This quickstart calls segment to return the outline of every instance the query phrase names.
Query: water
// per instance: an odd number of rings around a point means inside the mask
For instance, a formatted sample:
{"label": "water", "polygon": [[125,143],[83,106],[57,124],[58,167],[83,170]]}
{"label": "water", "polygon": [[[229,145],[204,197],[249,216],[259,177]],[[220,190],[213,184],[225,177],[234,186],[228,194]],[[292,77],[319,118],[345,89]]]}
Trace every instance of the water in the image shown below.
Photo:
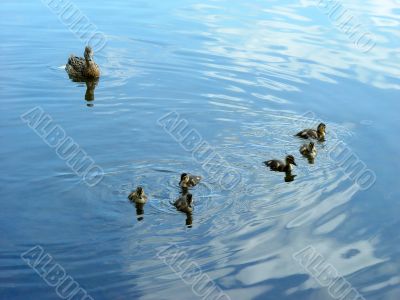
{"label": "water", "polygon": [[[296,261],[292,255],[310,245],[366,299],[396,299],[400,296],[399,189],[397,173],[399,146],[397,139],[399,129],[399,3],[395,1],[347,1],[340,4],[362,24],[360,31],[370,34],[377,45],[365,54],[314,1],[210,1],[192,1],[76,2],[77,6],[107,39],[106,47],[94,55],[104,74],[94,91],[94,101],[85,101],[86,84],[71,81],[62,67],[70,53],[82,54],[85,42],[77,37],[58,19],[57,14],[40,1],[3,1],[0,8],[1,40],[0,63],[1,135],[0,286],[0,299],[57,299],[56,288],[49,285],[19,256],[33,247],[40,246],[94,299],[183,299],[196,298],[191,289],[157,254],[164,247],[175,244],[232,299],[332,299],[327,288]],[[106,172],[103,181],[94,187],[87,186],[19,116],[36,106],[42,109]],[[223,160],[241,175],[240,184],[228,191],[187,151],[156,122],[171,111],[188,121],[187,130],[195,129]],[[341,163],[332,159],[332,153],[340,141],[376,175],[376,182],[368,190],[360,190]],[[179,195],[178,179],[183,170],[204,176],[202,184],[194,190],[195,210],[191,221],[168,204]],[[307,124],[317,125],[319,119],[327,124],[327,142],[317,145],[319,153],[313,166],[298,154],[302,142],[291,136]],[[294,181],[285,183],[284,175],[268,171],[261,163],[267,159],[281,158],[290,153],[297,157]],[[141,221],[126,196],[137,184],[142,185],[150,198]]]}

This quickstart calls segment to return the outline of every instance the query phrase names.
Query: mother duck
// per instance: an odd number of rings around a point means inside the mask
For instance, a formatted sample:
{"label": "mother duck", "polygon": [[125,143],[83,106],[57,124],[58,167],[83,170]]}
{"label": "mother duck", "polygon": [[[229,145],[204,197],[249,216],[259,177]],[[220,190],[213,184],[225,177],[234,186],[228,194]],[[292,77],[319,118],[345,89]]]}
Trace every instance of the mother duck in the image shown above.
{"label": "mother duck", "polygon": [[84,58],[71,55],[69,58],[65,68],[68,74],[72,77],[82,79],[92,79],[100,77],[100,69],[98,65],[94,62],[93,57],[93,51],[91,47],[87,45],[84,52]]}

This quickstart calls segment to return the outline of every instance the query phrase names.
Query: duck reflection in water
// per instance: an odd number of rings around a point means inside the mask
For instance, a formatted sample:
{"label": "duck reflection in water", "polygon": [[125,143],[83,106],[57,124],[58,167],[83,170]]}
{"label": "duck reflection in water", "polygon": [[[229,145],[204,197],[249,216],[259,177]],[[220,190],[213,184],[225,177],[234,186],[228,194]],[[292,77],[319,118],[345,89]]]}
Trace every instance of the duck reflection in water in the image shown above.
{"label": "duck reflection in water", "polygon": [[285,171],[285,176],[284,178],[285,182],[290,182],[294,181],[294,180],[297,175],[293,175],[291,171],[287,171],[286,173]]}
{"label": "duck reflection in water", "polygon": [[86,80],[85,83],[86,83],[86,87],[85,100],[87,101],[91,101],[95,100],[95,94],[94,96],[95,89],[99,81],[98,77],[97,79]]}
{"label": "duck reflection in water", "polygon": [[144,218],[144,204],[142,204],[136,203],[135,206],[136,210],[137,218],[138,221],[142,221]]}
{"label": "duck reflection in water", "polygon": [[192,213],[187,213],[186,216],[186,225],[188,228],[192,228],[193,218]]}
{"label": "duck reflection in water", "polygon": [[177,210],[186,214],[186,226],[191,227],[192,227],[193,217],[192,219],[193,205],[193,199],[192,194],[188,193],[183,193],[183,195],[178,198],[174,203],[170,203],[175,206]]}
{"label": "duck reflection in water", "polygon": [[95,100],[95,90],[98,84],[99,80],[99,78],[89,79],[85,79],[73,77],[69,76],[72,81],[78,83],[85,83],[86,85],[85,99],[87,102],[87,106],[91,107],[94,105],[91,102]]}

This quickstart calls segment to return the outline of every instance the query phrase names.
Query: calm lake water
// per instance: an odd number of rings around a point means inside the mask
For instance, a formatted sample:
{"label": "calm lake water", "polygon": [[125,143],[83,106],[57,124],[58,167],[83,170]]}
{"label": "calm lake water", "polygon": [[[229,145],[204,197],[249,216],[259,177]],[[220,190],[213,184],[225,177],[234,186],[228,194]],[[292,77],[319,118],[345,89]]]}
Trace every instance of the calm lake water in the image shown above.
{"label": "calm lake water", "polygon": [[[82,55],[87,40],[78,37],[55,8],[49,8],[46,1],[5,1],[0,6],[0,60],[1,126],[0,299],[58,299],[56,283],[48,286],[44,259],[34,271],[20,256],[30,249],[41,249],[52,258],[51,265],[59,264],[93,299],[202,299],[195,295],[196,287],[173,270],[180,261],[193,266],[226,294],[223,299],[333,299],[329,285],[334,280],[318,277],[323,267],[332,266],[342,280],[366,299],[400,299],[400,188],[398,176],[400,146],[398,141],[400,98],[400,3],[394,0],[338,1],[341,20],[332,10],[333,1],[263,1],[192,0],[156,1],[77,1],[72,3],[106,39],[105,47],[94,53],[103,75],[94,90],[86,91],[86,84],[71,81],[63,68],[70,53]],[[35,106],[51,118],[105,173],[100,183],[91,187],[20,117]],[[179,196],[179,175],[185,171],[203,176],[202,184],[192,190],[196,202],[191,220],[177,211],[168,203]],[[304,127],[315,126],[321,121],[327,124],[326,143],[317,143],[318,155],[313,165],[297,152],[303,141],[292,136]],[[267,170],[261,162],[273,158],[282,158],[287,154],[295,154],[297,162],[291,182],[285,182],[284,175]],[[215,158],[206,165],[200,154],[175,137],[188,134],[209,146]],[[142,216],[137,216],[135,207],[126,198],[136,185],[142,185],[149,197]],[[157,121],[168,113],[179,118],[182,131],[170,133]],[[310,266],[300,263],[298,252],[312,250],[319,263]],[[158,254],[168,246],[183,253],[175,263]],[[344,163],[339,154],[345,152],[358,160],[361,171]],[[236,175],[237,183],[227,188],[217,175],[224,173]],[[376,181],[363,183],[359,174],[375,175]],[[348,32],[339,25],[346,20],[355,28]]]}

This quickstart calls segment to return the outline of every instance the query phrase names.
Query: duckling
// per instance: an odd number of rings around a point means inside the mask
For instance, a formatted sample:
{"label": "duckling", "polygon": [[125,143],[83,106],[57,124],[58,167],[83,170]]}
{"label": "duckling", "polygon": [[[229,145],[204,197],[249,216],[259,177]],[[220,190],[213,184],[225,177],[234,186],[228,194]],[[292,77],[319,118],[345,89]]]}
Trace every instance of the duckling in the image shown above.
{"label": "duckling", "polygon": [[179,185],[183,188],[193,187],[197,185],[201,180],[201,176],[197,176],[185,173],[182,173]]}
{"label": "duckling", "polygon": [[193,210],[192,203],[193,201],[192,194],[188,193],[178,198],[173,204],[177,209],[178,210],[187,214],[191,214]]}
{"label": "duckling", "polygon": [[129,200],[137,204],[145,204],[147,201],[147,196],[146,196],[142,187],[138,186],[135,191],[131,192],[129,196],[128,197]]}
{"label": "duckling", "polygon": [[314,159],[316,157],[317,153],[317,151],[314,142],[310,142],[309,144],[303,144],[300,148],[300,150],[299,150],[302,155],[307,157],[310,158]]}
{"label": "duckling", "polygon": [[294,156],[290,155],[287,155],[284,162],[280,160],[273,160],[265,161],[264,164],[269,167],[271,168],[269,169],[273,171],[286,172],[290,172],[292,169],[292,165],[293,165],[297,166]]}
{"label": "duckling", "polygon": [[100,69],[98,65],[93,61],[93,51],[91,47],[87,46],[84,53],[84,58],[71,55],[69,58],[65,68],[70,77],[84,79],[91,79],[100,77]]}
{"label": "duckling", "polygon": [[308,138],[316,139],[320,141],[324,141],[325,137],[325,134],[326,126],[324,123],[320,123],[317,128],[317,130],[311,129],[305,129],[299,132],[294,136],[296,136],[307,139]]}

